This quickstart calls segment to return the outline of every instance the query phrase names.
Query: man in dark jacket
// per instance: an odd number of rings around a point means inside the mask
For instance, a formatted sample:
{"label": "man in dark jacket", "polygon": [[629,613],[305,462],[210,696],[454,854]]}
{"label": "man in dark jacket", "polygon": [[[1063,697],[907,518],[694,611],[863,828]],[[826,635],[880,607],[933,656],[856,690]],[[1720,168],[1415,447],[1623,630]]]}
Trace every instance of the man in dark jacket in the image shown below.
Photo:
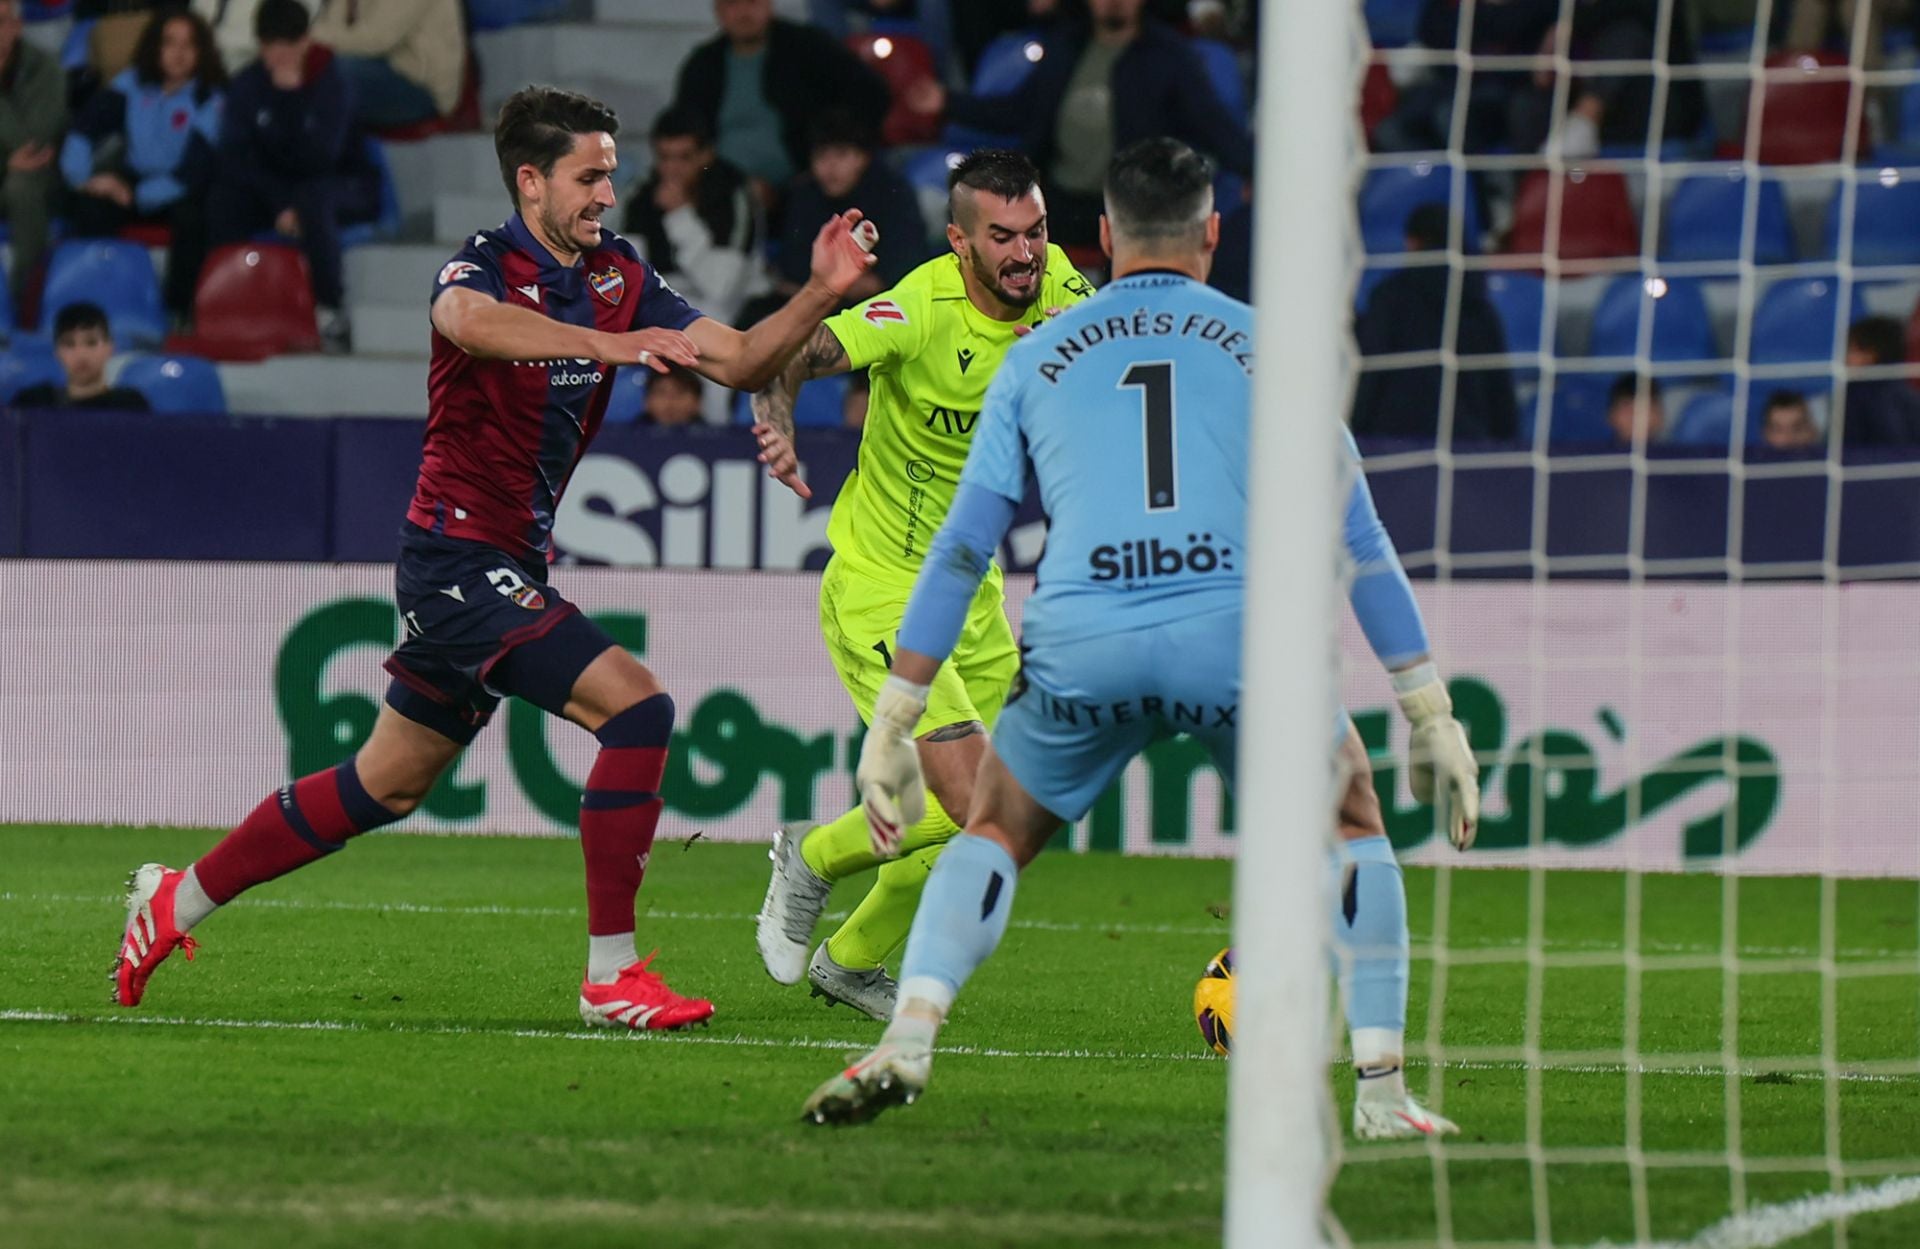
{"label": "man in dark jacket", "polygon": [[297,0],[262,0],[254,18],[260,58],[233,78],[229,85],[213,184],[208,204],[210,242],[215,246],[240,241],[266,228],[298,240],[310,265],[323,340],[331,350],[345,350],[349,338],[343,300],[340,222],[356,184],[349,175],[351,97],[330,51],[313,45],[308,37],[308,16]]}
{"label": "man in dark jacket", "polygon": [[[1876,377],[1847,381],[1845,388],[1845,403],[1842,415],[1842,443],[1846,448],[1920,446],[1920,398],[1904,378]],[[1853,323],[1849,329],[1845,359],[1848,370],[1881,367],[1905,364],[1905,330],[1899,321],[1885,317],[1869,317]]]}
{"label": "man in dark jacket", "polygon": [[[1447,265],[1408,266],[1385,279],[1374,291],[1356,326],[1357,345],[1364,356],[1440,350],[1444,341],[1450,275]],[[1351,425],[1354,434],[1433,441],[1438,435],[1444,373],[1438,363],[1360,373],[1355,392]],[[1518,423],[1513,381],[1506,368],[1462,368],[1456,374],[1451,428],[1453,441],[1511,440],[1517,437]],[[1499,355],[1507,352],[1502,327],[1476,273],[1462,274],[1456,336],[1450,345],[1461,355]],[[1405,242],[1409,252],[1432,251],[1446,246],[1448,223],[1445,206],[1428,203],[1409,213]]]}
{"label": "man in dark jacket", "polygon": [[715,0],[715,12],[723,33],[694,49],[680,67],[674,103],[699,115],[714,136],[719,154],[768,187],[779,187],[807,164],[807,126],[813,118],[836,106],[877,120],[887,114],[891,101],[887,82],[821,29],[772,17],[772,0]]}
{"label": "man in dark jacket", "polygon": [[4,161],[4,172],[0,174],[0,200],[11,229],[12,255],[11,278],[16,304],[31,289],[47,244],[54,195],[58,192],[57,148],[66,120],[64,77],[56,60],[26,40],[17,0],[0,0],[0,161]]}
{"label": "man in dark jacket", "polygon": [[1042,171],[1049,193],[1049,235],[1063,246],[1097,246],[1104,174],[1114,153],[1141,139],[1163,136],[1178,138],[1242,177],[1252,175],[1252,142],[1243,120],[1229,113],[1212,88],[1206,68],[1183,36],[1167,25],[1142,15],[1144,0],[1088,0],[1092,21],[1067,21],[1041,37],[1042,56],[1020,88],[1004,96],[945,95],[933,86],[915,106],[934,112],[944,103],[950,121],[1000,133],[1017,134]]}

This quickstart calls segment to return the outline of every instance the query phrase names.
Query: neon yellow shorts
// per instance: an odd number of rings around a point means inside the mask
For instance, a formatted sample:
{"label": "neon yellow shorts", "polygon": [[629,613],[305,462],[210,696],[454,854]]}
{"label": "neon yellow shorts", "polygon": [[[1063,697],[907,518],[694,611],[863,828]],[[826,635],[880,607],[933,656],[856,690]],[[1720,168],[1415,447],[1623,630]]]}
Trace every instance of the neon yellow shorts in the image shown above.
{"label": "neon yellow shorts", "polygon": [[[891,665],[897,635],[911,592],[912,584],[865,574],[843,558],[834,558],[823,574],[819,602],[822,633],[831,659],[864,722],[870,723],[875,700]],[[930,687],[927,710],[918,730],[919,735],[951,724],[978,721],[992,728],[1019,667],[1018,648],[1004,610],[1003,577],[998,565],[991,567],[974,598],[958,642]]]}

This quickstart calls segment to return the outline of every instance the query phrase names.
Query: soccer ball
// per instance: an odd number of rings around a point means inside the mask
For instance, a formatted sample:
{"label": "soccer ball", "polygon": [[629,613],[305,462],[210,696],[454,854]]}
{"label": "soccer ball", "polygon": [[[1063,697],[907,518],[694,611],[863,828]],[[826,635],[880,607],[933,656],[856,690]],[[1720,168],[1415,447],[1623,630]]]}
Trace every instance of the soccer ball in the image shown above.
{"label": "soccer ball", "polygon": [[1202,1038],[1209,1047],[1222,1056],[1229,1055],[1233,1017],[1233,950],[1229,948],[1221,951],[1210,961],[1195,988],[1193,999],[1193,1012]]}

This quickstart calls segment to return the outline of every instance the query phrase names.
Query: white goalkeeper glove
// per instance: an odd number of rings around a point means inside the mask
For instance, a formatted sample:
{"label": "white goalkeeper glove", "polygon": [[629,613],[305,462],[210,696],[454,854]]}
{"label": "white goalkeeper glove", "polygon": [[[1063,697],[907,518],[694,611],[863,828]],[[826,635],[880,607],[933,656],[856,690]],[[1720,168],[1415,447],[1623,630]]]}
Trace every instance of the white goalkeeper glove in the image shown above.
{"label": "white goalkeeper glove", "polygon": [[1479,820],[1478,768],[1462,726],[1453,716],[1451,699],[1433,664],[1428,662],[1391,676],[1399,702],[1412,727],[1409,754],[1409,782],[1414,797],[1420,802],[1435,805],[1446,824],[1451,842],[1461,852],[1472,846]]}
{"label": "white goalkeeper glove", "polygon": [[863,741],[856,777],[875,853],[887,859],[897,854],[905,830],[921,820],[925,813],[924,779],[913,734],[925,711],[929,687],[889,675],[878,696],[869,729]]}

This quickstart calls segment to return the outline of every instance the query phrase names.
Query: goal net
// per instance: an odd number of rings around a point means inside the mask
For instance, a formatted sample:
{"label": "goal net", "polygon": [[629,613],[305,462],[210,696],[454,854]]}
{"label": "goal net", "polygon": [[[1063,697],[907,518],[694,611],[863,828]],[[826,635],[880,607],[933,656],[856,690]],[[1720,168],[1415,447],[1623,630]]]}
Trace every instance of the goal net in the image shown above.
{"label": "goal net", "polygon": [[1362,117],[1350,153],[1350,302],[1323,311],[1356,327],[1350,418],[1380,510],[1415,581],[1440,664],[1480,762],[1485,813],[1475,848],[1458,855],[1405,783],[1406,727],[1356,627],[1343,634],[1343,694],[1371,751],[1387,824],[1405,871],[1415,955],[1408,1030],[1410,1088],[1463,1128],[1449,1141],[1342,1147],[1328,1204],[1330,1239],[1368,1245],[1920,1245],[1920,648],[1920,373],[1907,360],[1920,292],[1920,73],[1909,6],[1861,0],[1558,0],[1368,0],[1352,7],[1350,91]]}

